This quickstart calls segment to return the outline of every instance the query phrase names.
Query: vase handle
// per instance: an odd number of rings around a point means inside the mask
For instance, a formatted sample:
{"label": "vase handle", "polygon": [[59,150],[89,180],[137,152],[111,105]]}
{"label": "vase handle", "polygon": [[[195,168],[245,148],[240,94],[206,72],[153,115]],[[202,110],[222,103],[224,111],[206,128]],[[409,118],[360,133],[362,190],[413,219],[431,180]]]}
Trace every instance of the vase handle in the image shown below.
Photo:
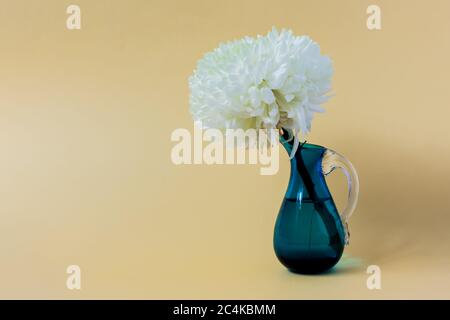
{"label": "vase handle", "polygon": [[337,168],[341,169],[347,178],[348,186],[348,200],[347,205],[343,211],[340,215],[344,227],[345,235],[345,243],[348,244],[350,234],[348,228],[348,220],[354,211],[357,203],[359,190],[359,181],[357,173],[354,167],[350,161],[346,158],[338,153],[330,149],[327,149],[324,154],[322,161],[322,171],[325,176],[331,173]]}

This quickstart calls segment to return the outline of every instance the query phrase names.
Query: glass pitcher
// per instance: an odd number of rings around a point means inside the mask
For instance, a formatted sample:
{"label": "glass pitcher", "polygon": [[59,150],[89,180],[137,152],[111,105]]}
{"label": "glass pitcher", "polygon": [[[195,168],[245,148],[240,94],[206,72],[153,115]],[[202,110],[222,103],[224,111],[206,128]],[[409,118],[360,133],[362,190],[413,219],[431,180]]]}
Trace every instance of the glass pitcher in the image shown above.
{"label": "glass pitcher", "polygon": [[[344,157],[336,152],[321,146],[304,143],[299,145],[290,161],[291,169],[289,184],[276,221],[274,233],[274,249],[277,257],[281,263],[291,271],[297,273],[321,273],[331,268],[338,262],[349,239],[348,220],[356,206],[359,188],[358,176],[352,164]],[[325,176],[331,173],[335,168],[341,168],[347,177],[348,185],[348,204],[340,215],[325,181]],[[292,136],[288,130],[283,130],[279,140],[290,155],[294,147]]]}

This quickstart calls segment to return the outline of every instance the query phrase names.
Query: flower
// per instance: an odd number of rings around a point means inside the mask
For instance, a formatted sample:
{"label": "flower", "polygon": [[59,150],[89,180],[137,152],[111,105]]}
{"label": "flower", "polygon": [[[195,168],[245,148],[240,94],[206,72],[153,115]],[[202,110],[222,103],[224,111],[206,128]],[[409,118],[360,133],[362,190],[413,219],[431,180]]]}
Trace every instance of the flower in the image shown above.
{"label": "flower", "polygon": [[297,141],[298,132],[305,135],[310,131],[314,113],[324,111],[321,106],[328,98],[328,93],[331,88],[331,79],[333,72],[331,60],[326,56],[321,55],[319,45],[307,36],[295,36],[291,30],[278,31],[275,27],[266,36],[248,37],[221,45],[198,61],[197,68],[189,79],[190,93],[190,111],[195,121],[201,123],[203,127],[220,129],[281,128],[292,130]]}

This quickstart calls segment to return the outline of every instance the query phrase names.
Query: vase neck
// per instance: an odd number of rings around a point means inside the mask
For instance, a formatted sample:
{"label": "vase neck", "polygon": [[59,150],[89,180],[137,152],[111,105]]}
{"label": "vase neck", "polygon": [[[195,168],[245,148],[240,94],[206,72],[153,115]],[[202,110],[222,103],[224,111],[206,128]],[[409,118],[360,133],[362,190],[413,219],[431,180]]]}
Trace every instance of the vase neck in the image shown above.
{"label": "vase neck", "polygon": [[[286,198],[293,199],[297,201],[306,201],[321,202],[331,197],[322,172],[322,159],[325,152],[326,148],[316,145],[304,143],[300,143],[293,157],[290,159],[291,169],[290,179],[288,189],[286,193]],[[292,138],[290,141],[286,135],[280,136],[280,141],[287,152],[290,155],[294,147],[294,142]]]}

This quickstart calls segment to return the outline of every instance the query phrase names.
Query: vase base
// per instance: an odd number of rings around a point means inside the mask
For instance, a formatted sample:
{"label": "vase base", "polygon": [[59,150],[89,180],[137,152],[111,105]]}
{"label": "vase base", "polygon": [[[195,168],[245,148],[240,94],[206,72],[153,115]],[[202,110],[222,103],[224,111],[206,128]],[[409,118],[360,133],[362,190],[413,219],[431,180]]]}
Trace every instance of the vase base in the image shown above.
{"label": "vase base", "polygon": [[296,259],[295,260],[291,259],[283,259],[278,257],[280,261],[290,272],[298,274],[318,274],[326,272],[335,266],[339,260],[340,256],[336,258],[305,259],[300,260]]}

